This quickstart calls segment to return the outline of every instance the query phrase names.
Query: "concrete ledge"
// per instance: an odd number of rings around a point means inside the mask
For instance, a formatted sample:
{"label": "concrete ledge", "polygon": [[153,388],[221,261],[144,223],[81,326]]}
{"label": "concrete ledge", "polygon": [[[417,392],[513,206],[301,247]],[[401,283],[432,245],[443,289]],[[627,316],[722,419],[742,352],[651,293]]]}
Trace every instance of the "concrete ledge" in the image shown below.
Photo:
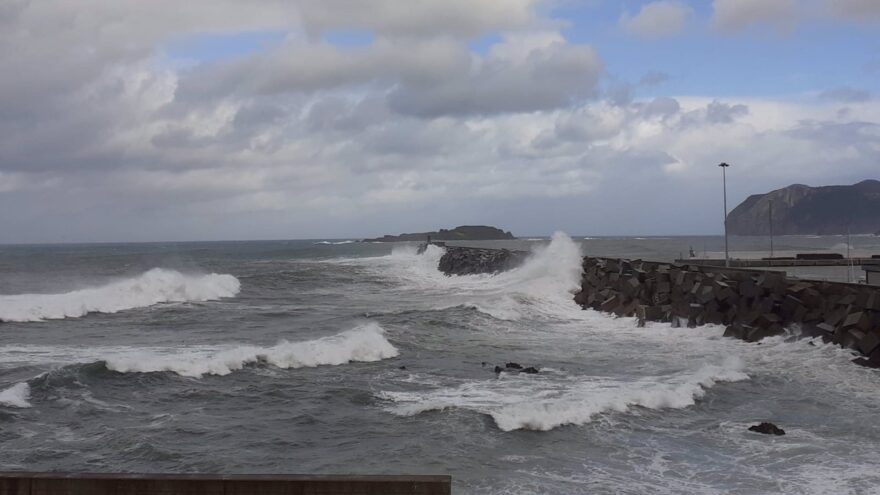
{"label": "concrete ledge", "polygon": [[216,475],[194,474],[111,474],[0,472],[0,495],[170,495],[174,494],[201,495],[243,495],[247,494],[294,495],[446,495],[451,494],[451,476],[353,476],[331,475]]}
{"label": "concrete ledge", "polygon": [[[730,259],[730,268],[788,267],[842,266],[857,265],[880,265],[880,258],[840,258],[831,259],[827,258],[813,259]],[[684,258],[686,259],[676,259],[673,263],[680,264],[686,264],[711,267],[725,267],[725,259],[719,259]]]}

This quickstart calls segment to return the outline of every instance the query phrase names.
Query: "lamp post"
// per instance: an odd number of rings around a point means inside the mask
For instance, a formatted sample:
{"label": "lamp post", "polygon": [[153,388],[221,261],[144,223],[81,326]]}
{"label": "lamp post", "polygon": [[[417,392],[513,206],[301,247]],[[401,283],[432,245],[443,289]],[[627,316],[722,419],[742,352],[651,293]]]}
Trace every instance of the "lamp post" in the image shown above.
{"label": "lamp post", "polygon": [[774,256],[774,251],[773,228],[773,202],[771,199],[769,202],[769,223],[770,245],[770,257],[773,258]]}
{"label": "lamp post", "polygon": [[717,166],[722,167],[723,187],[723,197],[724,219],[725,252],[725,267],[729,267],[730,265],[728,243],[728,237],[727,218],[728,214],[727,210],[726,193],[726,168],[730,166],[729,164],[723,162]]}

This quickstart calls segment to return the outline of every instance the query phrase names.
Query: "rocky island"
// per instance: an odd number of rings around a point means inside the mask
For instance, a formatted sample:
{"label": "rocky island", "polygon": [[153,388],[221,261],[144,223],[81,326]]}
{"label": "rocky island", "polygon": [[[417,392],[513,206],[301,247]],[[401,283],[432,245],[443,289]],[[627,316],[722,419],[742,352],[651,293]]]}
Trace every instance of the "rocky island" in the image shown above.
{"label": "rocky island", "polygon": [[865,180],[853,185],[840,185],[817,187],[796,184],[764,194],[756,194],[749,197],[729,213],[727,220],[729,232],[736,235],[769,235],[772,202],[772,233],[780,235],[829,235],[850,233],[855,234],[871,234],[880,231],[880,180]]}
{"label": "rocky island", "polygon": [[494,240],[503,240],[516,239],[511,233],[491,226],[475,225],[477,226],[459,226],[452,229],[440,229],[439,231],[415,233],[406,233],[398,235],[386,235],[380,238],[368,239],[364,239],[363,242],[388,242],[411,241],[425,241],[428,236],[434,241],[459,241]]}

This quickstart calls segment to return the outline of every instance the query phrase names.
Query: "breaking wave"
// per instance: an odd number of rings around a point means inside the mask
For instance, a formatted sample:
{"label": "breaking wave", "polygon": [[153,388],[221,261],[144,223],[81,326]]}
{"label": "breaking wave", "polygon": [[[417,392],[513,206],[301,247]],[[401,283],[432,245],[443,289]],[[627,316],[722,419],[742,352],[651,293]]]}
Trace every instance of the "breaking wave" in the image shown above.
{"label": "breaking wave", "polygon": [[136,351],[104,357],[103,361],[107,369],[122,373],[172,372],[182,376],[199,378],[205,375],[227,375],[249,364],[262,363],[286,369],[327,365],[341,365],[352,361],[371,362],[398,356],[398,351],[385,337],[383,328],[375,322],[369,322],[333,336],[299,342],[283,341],[272,347],[242,346],[219,350],[205,350],[176,352]]}
{"label": "breaking wave", "polygon": [[352,240],[346,240],[342,241],[339,241],[335,242],[331,241],[319,241],[314,243],[314,244],[319,245],[342,245],[355,243],[358,241]]}
{"label": "breaking wave", "polygon": [[548,243],[534,246],[530,255],[520,267],[501,273],[458,276],[446,276],[438,270],[439,261],[446,250],[437,246],[429,246],[423,254],[418,255],[415,246],[396,246],[390,255],[380,257],[340,260],[333,262],[365,265],[375,271],[377,276],[398,281],[404,291],[431,294],[432,309],[441,310],[456,307],[472,308],[498,319],[512,321],[528,318],[545,319],[549,318],[582,319],[585,313],[573,302],[573,293],[579,288],[582,269],[581,246],[564,233],[556,232]]}
{"label": "breaking wave", "polygon": [[426,392],[380,392],[379,397],[396,403],[389,409],[392,413],[403,416],[410,416],[428,411],[454,408],[468,410],[491,416],[500,430],[509,431],[521,429],[548,431],[564,425],[580,425],[588,423],[598,414],[614,412],[624,413],[635,407],[654,409],[681,409],[691,406],[718,382],[732,382],[749,379],[748,375],[741,371],[743,365],[739,360],[728,359],[721,366],[705,365],[694,372],[662,377],[652,377],[629,382],[596,377],[580,377],[547,373],[540,375],[512,375],[502,374],[496,379],[467,382],[456,387],[438,389]]}
{"label": "breaking wave", "polygon": [[114,282],[98,287],[82,289],[60,294],[25,294],[0,296],[0,321],[11,322],[31,322],[84,316],[89,313],[114,313],[129,309],[151,306],[159,303],[172,302],[205,301],[235,296],[240,290],[240,282],[234,276],[226,274],[186,275],[174,270],[154,268],[138,276]]}
{"label": "breaking wave", "polygon": [[0,406],[23,408],[31,408],[30,400],[30,386],[25,382],[21,383],[18,383],[4,390],[0,391]]}

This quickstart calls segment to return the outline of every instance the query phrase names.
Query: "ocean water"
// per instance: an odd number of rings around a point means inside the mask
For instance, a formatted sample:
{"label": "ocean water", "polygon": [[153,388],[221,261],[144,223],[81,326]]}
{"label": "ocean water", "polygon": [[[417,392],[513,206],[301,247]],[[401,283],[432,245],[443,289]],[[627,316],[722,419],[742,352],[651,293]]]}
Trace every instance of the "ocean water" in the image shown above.
{"label": "ocean water", "polygon": [[[533,250],[529,262],[516,270],[492,276],[445,277],[436,270],[440,247],[417,256],[414,244],[364,244],[341,240],[29,246],[0,246],[0,470],[124,472],[451,474],[456,493],[878,493],[880,485],[880,372],[852,365],[850,352],[816,342],[777,337],[756,345],[721,337],[723,327],[674,328],[580,310],[571,299],[579,283],[582,253],[671,260],[692,246],[698,251],[723,252],[722,238],[574,238],[559,233],[552,238],[470,244]],[[777,250],[840,250],[841,238],[781,237]],[[541,368],[539,375],[493,373],[493,366],[511,361]],[[749,424],[770,420],[786,430],[785,437],[769,437],[746,431]],[[765,248],[763,239],[735,239],[734,251],[757,252]],[[868,253],[880,247],[877,237],[853,237],[853,250]]]}

